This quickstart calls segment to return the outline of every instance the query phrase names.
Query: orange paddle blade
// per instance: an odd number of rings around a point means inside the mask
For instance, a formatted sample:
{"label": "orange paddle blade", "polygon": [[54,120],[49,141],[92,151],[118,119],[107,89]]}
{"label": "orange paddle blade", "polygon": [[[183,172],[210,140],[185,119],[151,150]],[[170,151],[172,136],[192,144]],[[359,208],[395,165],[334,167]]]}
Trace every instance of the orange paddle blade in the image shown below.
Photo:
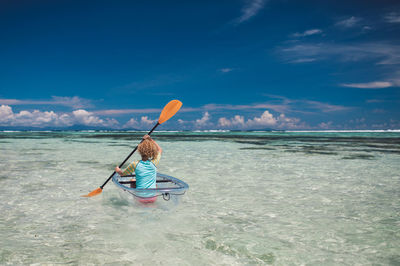
{"label": "orange paddle blade", "polygon": [[169,119],[173,116],[174,116],[177,111],[181,108],[182,104],[183,103],[178,100],[172,100],[165,106],[161,113],[159,118],[158,123],[161,124],[168,120]]}
{"label": "orange paddle blade", "polygon": [[82,195],[82,197],[92,197],[97,195],[101,193],[102,193],[102,189],[100,187],[94,190],[88,194],[86,195]]}

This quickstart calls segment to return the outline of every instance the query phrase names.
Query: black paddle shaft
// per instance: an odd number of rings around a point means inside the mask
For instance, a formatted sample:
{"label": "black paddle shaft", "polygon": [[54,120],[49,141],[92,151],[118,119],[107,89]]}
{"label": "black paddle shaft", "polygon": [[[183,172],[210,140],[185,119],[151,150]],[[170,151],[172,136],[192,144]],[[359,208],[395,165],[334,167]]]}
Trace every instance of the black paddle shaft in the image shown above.
{"label": "black paddle shaft", "polygon": [[[132,155],[137,149],[138,147],[137,145],[135,148],[125,159],[119,166],[120,169],[125,163]],[[103,189],[103,188],[109,181],[116,172],[114,171],[110,176],[100,188]],[[157,123],[151,130],[147,135],[151,135],[151,134],[160,123],[157,122]],[[144,141],[143,140],[143,138],[142,140],[139,144]]]}

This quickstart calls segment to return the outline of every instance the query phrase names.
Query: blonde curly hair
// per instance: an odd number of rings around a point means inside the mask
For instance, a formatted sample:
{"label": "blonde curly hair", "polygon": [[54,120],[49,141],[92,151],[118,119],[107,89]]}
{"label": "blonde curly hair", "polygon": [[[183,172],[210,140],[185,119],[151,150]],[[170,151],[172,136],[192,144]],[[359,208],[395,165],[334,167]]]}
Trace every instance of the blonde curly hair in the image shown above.
{"label": "blonde curly hair", "polygon": [[153,140],[149,139],[146,139],[138,145],[138,150],[141,156],[143,161],[151,160],[156,158],[158,154],[158,150],[156,145],[154,144]]}

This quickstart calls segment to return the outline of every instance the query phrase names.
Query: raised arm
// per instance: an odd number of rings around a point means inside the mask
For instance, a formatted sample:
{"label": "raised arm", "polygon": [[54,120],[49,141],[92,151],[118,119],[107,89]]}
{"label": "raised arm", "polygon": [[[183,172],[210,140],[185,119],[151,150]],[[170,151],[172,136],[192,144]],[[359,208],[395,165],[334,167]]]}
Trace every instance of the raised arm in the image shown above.
{"label": "raised arm", "polygon": [[115,172],[116,172],[121,176],[129,175],[130,174],[134,174],[134,173],[137,163],[135,160],[134,162],[130,163],[126,169],[125,170],[121,170],[118,166],[115,168]]}
{"label": "raised arm", "polygon": [[162,154],[163,149],[162,151],[162,149],[155,140],[152,140],[156,146],[158,150],[159,154]]}

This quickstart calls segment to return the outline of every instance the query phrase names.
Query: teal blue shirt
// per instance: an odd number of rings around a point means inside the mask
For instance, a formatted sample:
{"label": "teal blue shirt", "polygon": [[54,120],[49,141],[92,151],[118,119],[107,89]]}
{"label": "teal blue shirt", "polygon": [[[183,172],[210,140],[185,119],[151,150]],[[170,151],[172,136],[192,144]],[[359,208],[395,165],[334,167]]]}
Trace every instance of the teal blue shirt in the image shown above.
{"label": "teal blue shirt", "polygon": [[156,188],[156,181],[157,169],[155,165],[149,160],[147,161],[139,161],[136,166],[135,170],[136,178],[136,188]]}
{"label": "teal blue shirt", "polygon": [[135,173],[136,177],[136,188],[142,189],[145,188],[156,188],[157,166],[159,162],[161,157],[161,155],[159,152],[157,156],[155,159],[146,161],[141,161],[143,160],[133,162],[123,171],[123,175],[131,174]]}

